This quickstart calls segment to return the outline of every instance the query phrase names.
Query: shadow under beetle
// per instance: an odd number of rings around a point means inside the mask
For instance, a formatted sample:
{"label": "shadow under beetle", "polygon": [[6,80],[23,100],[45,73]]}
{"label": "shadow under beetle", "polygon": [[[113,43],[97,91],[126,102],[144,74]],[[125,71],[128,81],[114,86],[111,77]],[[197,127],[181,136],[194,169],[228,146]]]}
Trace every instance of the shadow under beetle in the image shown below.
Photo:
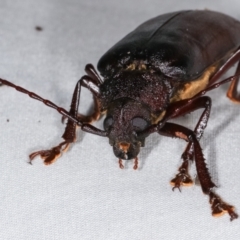
{"label": "shadow under beetle", "polygon": [[[134,159],[134,170],[138,167],[138,155],[141,147],[144,147],[145,138],[152,133],[156,132],[163,136],[180,138],[188,142],[182,156],[183,162],[176,177],[171,181],[173,189],[192,184],[193,182],[188,172],[189,162],[195,160],[198,176],[203,192],[209,196],[213,215],[218,216],[227,212],[232,220],[239,216],[234,212],[234,207],[224,202],[212,189],[217,186],[211,180],[199,142],[207,125],[211,108],[211,99],[203,94],[224,83],[231,82],[227,95],[232,101],[240,102],[237,92],[237,88],[240,71],[240,64],[238,64],[235,76],[221,81],[219,79],[227,70],[240,60],[240,22],[230,17],[220,13],[211,11],[179,11],[158,16],[142,24],[112,47],[100,60],[97,67],[104,80],[102,80],[92,65],[88,64],[85,69],[86,73],[77,83],[72,98],[70,110],[68,111],[33,93],[6,80],[0,79],[0,84],[12,87],[22,92],[56,110],[68,119],[64,133],[61,137],[65,140],[50,150],[43,150],[35,152],[30,155],[30,160],[39,155],[43,158],[45,164],[50,164],[55,161],[68,146],[76,140],[76,127],[80,126],[83,131],[109,138],[109,142],[113,149],[115,155],[119,160],[119,166],[123,168],[122,160]],[[95,106],[93,114],[86,116],[78,113],[80,98],[81,86],[89,89],[93,96]],[[183,126],[168,121],[201,108],[204,110],[193,131]],[[106,117],[104,121],[104,130],[97,129],[89,123],[99,119],[100,115],[105,113]]]}

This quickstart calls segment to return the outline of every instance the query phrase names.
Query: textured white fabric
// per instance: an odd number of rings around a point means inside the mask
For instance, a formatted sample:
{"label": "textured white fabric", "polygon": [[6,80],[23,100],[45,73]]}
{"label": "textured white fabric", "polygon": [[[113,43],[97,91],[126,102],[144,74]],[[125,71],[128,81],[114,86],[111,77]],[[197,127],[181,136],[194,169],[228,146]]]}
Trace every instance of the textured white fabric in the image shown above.
{"label": "textured white fabric", "polygon": [[[64,127],[61,123],[61,116],[57,112],[30,98],[7,87],[0,87],[0,239],[7,240],[53,240],[80,239],[115,240],[176,239],[180,240],[193,239],[240,239],[240,220],[230,221],[227,215],[218,219],[212,218],[207,196],[203,195],[199,185],[173,192],[168,182],[174,176],[181,162],[180,157],[186,145],[183,141],[161,137],[156,134],[149,137],[146,142],[146,146],[140,153],[140,168],[136,172],[132,168],[132,162],[127,163],[125,170],[120,170],[107,139],[80,132],[77,143],[53,165],[46,167],[38,157],[31,166],[28,162],[28,154],[39,149],[46,149],[60,142]],[[219,1],[137,0],[108,1],[104,0],[35,0],[7,1],[1,0],[0,8],[0,76],[26,88],[68,109],[75,84],[84,73],[84,65],[90,62],[96,66],[97,62],[101,55],[121,38],[145,20],[164,13],[184,9],[210,9],[224,12],[240,20],[240,0]],[[225,97],[227,86],[223,86],[210,94],[213,100],[213,105],[210,120],[201,143],[213,179],[219,187],[217,191],[225,200],[234,205],[240,214],[240,161],[239,157],[240,131],[240,108]],[[177,120],[178,123],[193,127],[199,117],[200,111]],[[82,113],[88,109],[93,100],[86,90],[82,91],[81,107]],[[41,26],[44,31],[36,31],[35,26]],[[192,174],[196,172],[193,165]],[[101,126],[101,122],[96,125]]]}

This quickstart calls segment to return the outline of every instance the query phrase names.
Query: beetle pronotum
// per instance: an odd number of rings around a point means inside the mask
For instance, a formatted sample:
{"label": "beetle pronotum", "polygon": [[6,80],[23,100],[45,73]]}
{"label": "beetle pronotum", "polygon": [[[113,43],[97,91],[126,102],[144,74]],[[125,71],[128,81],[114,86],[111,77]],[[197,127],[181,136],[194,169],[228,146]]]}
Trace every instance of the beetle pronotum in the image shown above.
{"label": "beetle pronotum", "polygon": [[[203,94],[224,83],[232,81],[227,95],[232,101],[240,102],[237,92],[238,77],[240,73],[240,64],[238,64],[235,76],[221,81],[219,79],[231,66],[240,60],[240,22],[230,17],[220,13],[209,11],[181,11],[162,15],[145,22],[121,40],[102,56],[98,64],[98,69],[104,80],[104,82],[91,64],[86,65],[86,74],[77,83],[72,98],[70,110],[68,111],[33,93],[6,80],[0,79],[0,84],[12,87],[22,92],[56,110],[68,119],[63,136],[64,141],[49,150],[42,150],[30,154],[30,160],[39,155],[43,158],[45,164],[52,164],[61,154],[76,139],[76,127],[80,126],[83,131],[109,138],[109,142],[113,149],[115,155],[119,160],[119,167],[124,168],[122,160],[134,159],[134,170],[138,167],[138,156],[140,148],[144,146],[145,138],[153,132],[169,137],[175,137],[180,138],[188,142],[187,146],[182,155],[183,162],[179,169],[179,172],[171,182],[173,189],[192,184],[192,180],[188,172],[189,162],[195,160],[197,173],[203,192],[209,196],[213,215],[217,216],[227,212],[232,220],[238,217],[234,211],[234,207],[224,202],[213,190],[215,186],[210,177],[199,142],[207,125],[211,108],[211,99]],[[93,96],[95,106],[93,114],[86,116],[78,113],[81,87],[89,89]],[[193,131],[183,126],[168,121],[201,108],[203,108],[202,114]],[[97,129],[89,123],[99,119],[100,115],[105,113],[106,117],[104,121],[104,130]]]}

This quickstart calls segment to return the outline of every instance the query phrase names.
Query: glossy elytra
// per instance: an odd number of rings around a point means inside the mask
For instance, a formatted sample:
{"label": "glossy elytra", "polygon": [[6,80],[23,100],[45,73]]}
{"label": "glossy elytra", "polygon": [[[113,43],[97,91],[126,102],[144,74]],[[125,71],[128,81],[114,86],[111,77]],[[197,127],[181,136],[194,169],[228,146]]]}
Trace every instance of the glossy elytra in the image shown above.
{"label": "glossy elytra", "polygon": [[[203,192],[209,196],[213,215],[218,216],[228,212],[231,220],[238,217],[233,207],[222,200],[213,190],[215,186],[209,174],[199,142],[207,125],[211,108],[211,99],[203,94],[224,83],[231,82],[227,95],[232,101],[240,102],[237,92],[238,77],[240,73],[240,64],[238,64],[235,76],[224,80],[218,80],[229,68],[240,61],[240,22],[224,14],[211,11],[179,11],[158,16],[142,24],[107,51],[99,61],[98,66],[102,79],[91,64],[86,65],[86,74],[77,83],[73,94],[70,111],[67,111],[33,93],[6,80],[0,79],[0,83],[14,88],[22,92],[56,110],[68,119],[63,136],[64,141],[49,150],[43,150],[35,152],[30,155],[30,160],[39,155],[43,158],[45,164],[52,164],[76,138],[76,127],[80,126],[82,131],[109,138],[109,142],[115,155],[119,160],[119,167],[124,168],[123,160],[134,159],[134,170],[138,167],[138,154],[147,136],[154,132],[167,137],[178,137],[188,142],[182,156],[183,162],[176,177],[171,181],[173,189],[192,184],[192,180],[188,172],[189,162],[195,161],[198,176]],[[93,95],[95,105],[93,114],[86,116],[78,113],[81,87],[89,89]],[[201,117],[197,119],[195,129],[191,130],[183,126],[168,121],[201,108],[203,110]],[[104,130],[98,129],[90,124],[105,113]]]}

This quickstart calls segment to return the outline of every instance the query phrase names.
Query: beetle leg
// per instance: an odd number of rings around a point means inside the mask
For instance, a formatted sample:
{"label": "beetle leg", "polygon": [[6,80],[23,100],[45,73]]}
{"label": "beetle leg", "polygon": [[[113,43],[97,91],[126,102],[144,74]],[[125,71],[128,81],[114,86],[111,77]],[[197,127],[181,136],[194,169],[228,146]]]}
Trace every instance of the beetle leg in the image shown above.
{"label": "beetle leg", "polygon": [[93,80],[94,80],[96,85],[98,86],[103,83],[103,82],[97,71],[95,69],[93,65],[91,64],[87,64],[85,67],[85,71],[89,77],[90,76],[92,79]]}
{"label": "beetle leg", "polygon": [[[208,120],[210,115],[211,107],[211,99],[208,97],[200,97],[191,102],[192,103],[185,108],[183,107],[178,113],[177,117],[188,113],[196,110],[200,108],[204,108],[204,110],[196,126],[195,127],[194,131],[196,138],[198,141],[200,140],[207,125]],[[189,143],[186,148],[183,154],[182,155],[183,160],[185,161],[189,160],[193,160],[194,153],[193,152],[193,144],[191,143]]]}
{"label": "beetle leg", "polygon": [[[188,172],[188,166],[189,162],[185,160],[179,169],[178,168],[179,172],[174,179],[170,180],[172,181],[170,182],[173,187],[172,190],[176,189],[177,188],[178,188],[180,192],[180,186],[189,186],[193,184],[193,182]],[[190,142],[191,143],[193,143],[193,141],[189,141],[187,135],[182,133],[181,130],[182,129],[186,129],[186,128],[176,124],[172,123],[165,123],[164,127],[163,127],[159,130],[158,131],[159,134],[169,137],[175,137],[183,139]],[[192,131],[187,129],[189,133],[189,135],[191,134],[195,134]],[[178,129],[179,127],[180,129],[180,130]]]}
{"label": "beetle leg", "polygon": [[31,164],[31,162],[36,156],[40,155],[43,160],[45,165],[49,165],[56,161],[61,155],[62,152],[67,150],[67,149],[69,146],[70,142],[66,141],[64,141],[57,146],[52,148],[53,149],[47,150],[41,150],[33,153],[29,155],[30,161],[29,163]]}
{"label": "beetle leg", "polygon": [[240,97],[238,93],[237,92],[237,87],[239,83],[239,76],[238,76],[240,73],[240,61],[239,63],[240,57],[240,48],[238,48],[235,53],[232,54],[232,55],[211,78],[210,81],[210,87],[215,82],[230,68],[237,62],[238,62],[238,66],[236,70],[235,75],[237,76],[237,77],[232,80],[228,90],[227,93],[227,97],[231,100],[236,103],[240,103]]}
{"label": "beetle leg", "polygon": [[188,168],[189,163],[188,161],[184,161],[181,166],[180,166],[178,170],[179,172],[180,173],[176,174],[175,178],[173,178],[170,182],[170,183],[173,187],[172,189],[178,188],[180,192],[180,187],[183,186],[189,186],[193,185],[193,182],[191,176],[189,175]]}
{"label": "beetle leg", "polygon": [[83,122],[77,118],[78,107],[80,98],[80,90],[82,85],[88,88],[93,94],[96,99],[98,96],[98,88],[89,76],[83,76],[78,82],[75,88],[74,93],[72,98],[72,102],[70,112],[67,112],[65,109],[58,106],[52,102],[48,100],[43,98],[38,95],[12,83],[6,80],[0,78],[0,85],[5,85],[14,88],[18,91],[28,95],[30,97],[43,103],[47,106],[52,108],[56,110],[65,117],[69,119],[64,133],[62,137],[66,140],[55,147],[49,150],[43,150],[35,152],[29,155],[31,164],[32,159],[38,155],[40,155],[44,160],[45,164],[50,164],[56,160],[60,156],[63,151],[66,151],[70,143],[74,142],[75,138],[75,131],[77,126],[80,126],[83,131],[91,133],[97,135],[106,137],[107,135],[106,131],[100,130],[89,124]]}
{"label": "beetle leg", "polygon": [[[237,90],[239,83],[239,76],[238,76],[232,81],[231,82],[229,88],[227,92],[227,97],[231,100],[236,103],[240,103],[240,97]],[[239,61],[238,66],[236,72],[235,76],[240,74],[240,63]]]}
{"label": "beetle leg", "polygon": [[[93,120],[95,120],[99,117],[100,113],[97,102],[98,91],[98,87],[95,85],[95,81],[91,81],[93,80],[88,76],[83,76],[77,83],[73,94],[72,99],[71,105],[69,113],[72,117],[83,123],[89,123]],[[31,162],[35,157],[39,155],[44,159],[44,164],[48,165],[54,162],[60,157],[62,153],[68,149],[69,145],[75,141],[76,139],[76,135],[77,123],[72,121],[73,120],[68,119],[66,127],[62,137],[65,141],[62,142],[58,145],[54,147],[49,150],[41,150],[33,153],[29,155],[30,161]],[[78,109],[80,100],[80,96],[81,88],[82,86],[87,88],[93,93],[95,105],[94,113],[90,116],[86,116],[79,114],[78,113]]]}
{"label": "beetle leg", "polygon": [[92,123],[93,121],[97,121],[99,119],[100,115],[100,107],[98,99],[95,97],[93,97],[94,105],[93,113],[92,114],[87,116],[79,113],[77,115],[77,119],[83,122],[88,123]]}
{"label": "beetle leg", "polygon": [[[91,89],[91,85],[95,85],[95,89],[99,87],[99,85],[103,82],[92,64],[87,64],[85,67],[85,72],[88,74],[84,76],[85,80],[82,85],[84,87],[89,89],[93,94],[94,106],[94,110],[92,115],[88,116],[86,116],[82,114],[77,114],[79,120],[80,118],[82,122],[86,122],[91,123],[92,121],[96,121],[99,117],[100,116],[99,107],[99,103],[96,96],[95,97],[96,93]],[[63,123],[66,118],[67,117],[62,116],[62,121]]]}
{"label": "beetle leg", "polygon": [[[93,115],[87,116],[80,114],[77,115],[77,118],[83,122],[91,123],[93,121],[99,120],[98,119],[100,115],[100,108],[98,98],[99,92],[99,88],[98,88],[103,82],[101,78],[97,72],[92,64],[87,64],[85,67],[85,71],[87,74],[87,76],[85,76],[85,82],[83,79],[83,84],[82,86],[89,89],[92,93],[93,94],[94,106],[94,110],[92,114]],[[94,90],[93,88],[94,85]]]}
{"label": "beetle leg", "polygon": [[[200,140],[207,125],[208,120],[210,115],[211,105],[211,100],[209,97],[205,96],[193,100],[190,104],[187,104],[184,108],[184,103],[180,103],[183,105],[174,117],[178,117],[201,108],[205,108],[196,126],[195,127],[194,132],[195,136],[198,141]],[[193,161],[194,157],[194,147],[192,142],[189,142],[185,150],[182,155],[183,162],[179,169],[178,170],[179,172],[174,179],[171,180],[171,184],[175,187],[173,188],[179,188],[181,185],[186,186],[192,185],[193,182],[188,172],[189,161]],[[171,111],[174,112],[175,106],[178,107],[179,103],[179,101],[177,104],[171,106]],[[187,99],[183,101],[187,102]]]}
{"label": "beetle leg", "polygon": [[[86,75],[84,76],[80,79],[81,83],[81,86],[86,88],[90,90],[91,91],[93,95],[94,105],[94,110],[92,114],[92,115],[87,116],[82,114],[77,114],[78,119],[83,122],[91,123],[92,121],[96,121],[99,117],[100,116],[99,105],[98,97],[99,93],[100,78],[93,66],[91,64],[87,64],[85,68],[85,71],[90,75]],[[63,123],[66,117],[63,116],[62,119],[62,121]],[[93,74],[95,73],[96,75]]]}
{"label": "beetle leg", "polygon": [[165,125],[160,129],[158,131],[159,134],[170,137],[175,137],[183,139],[193,144],[196,164],[196,168],[199,179],[203,192],[209,196],[209,200],[211,205],[212,213],[213,216],[220,216],[227,212],[230,216],[231,221],[237,218],[238,216],[234,211],[234,207],[224,202],[218,195],[214,193],[212,189],[216,186],[212,181],[203,155],[202,150],[196,136],[194,132],[184,127],[177,124],[171,123],[165,123]]}
{"label": "beetle leg", "polygon": [[[211,99],[208,97],[200,98],[199,98],[192,102],[193,103],[187,107],[190,108],[186,111],[193,110],[200,108],[205,108],[196,126],[195,127],[194,131],[196,138],[198,141],[200,140],[207,125],[208,120],[210,115],[211,107]],[[181,167],[179,169],[179,174],[177,174],[177,176],[181,176],[184,171],[188,172],[188,165],[189,161],[193,161],[194,157],[194,148],[193,143],[188,143],[186,148],[182,155],[183,163]],[[174,183],[174,179],[170,182]],[[187,186],[191,184],[191,181],[188,185],[186,184]],[[181,114],[184,114],[184,110],[183,113]]]}
{"label": "beetle leg", "polygon": [[[94,80],[90,77],[86,75],[79,80],[80,84],[79,82],[80,85],[78,89],[79,93],[79,96],[77,96],[77,91],[76,93],[74,92],[72,99],[71,107],[69,113],[75,118],[82,122],[86,123],[90,123],[99,119],[100,115],[100,108],[98,98],[99,93],[99,89],[95,80]],[[75,104],[78,102],[79,102],[81,87],[84,87],[88,89],[92,92],[94,103],[94,109],[92,114],[87,116],[79,113],[77,113],[79,104]],[[62,120],[62,122],[65,118],[63,115]]]}
{"label": "beetle leg", "polygon": [[234,211],[234,207],[223,202],[221,198],[216,194],[211,191],[210,190],[209,197],[209,201],[211,205],[212,213],[213,216],[217,217],[221,216],[226,213],[228,213],[230,215],[230,219],[231,221],[238,218],[238,216]]}
{"label": "beetle leg", "polygon": [[[240,68],[240,61],[239,63],[240,57],[240,48],[238,49],[237,49],[235,53],[232,54],[232,55],[220,68],[211,78],[209,82],[210,89],[214,89],[210,87],[214,85],[217,87],[226,82],[225,81],[225,80],[219,82],[219,84],[213,84],[217,81],[218,81],[221,76],[230,68],[237,62],[238,62],[238,66],[235,73],[236,78],[229,78],[231,82],[231,83],[227,92],[227,97],[232,101],[236,103],[240,103],[240,97],[238,93],[237,92],[237,87],[239,82]],[[200,95],[199,94],[202,92],[206,92],[206,91],[209,87],[208,88],[204,90],[197,94],[195,97]]]}
{"label": "beetle leg", "polygon": [[194,132],[191,130],[187,128],[177,124],[171,123],[165,123],[165,125],[160,129],[158,131],[159,134],[170,137],[175,137],[180,138],[188,142],[193,144],[194,149],[194,153],[196,162],[196,166],[198,175],[202,188],[203,192],[206,193],[212,188],[216,186],[215,185],[211,180],[211,178],[208,172],[201,148],[199,143]]}
{"label": "beetle leg", "polygon": [[209,86],[214,85],[212,84],[219,80],[220,77],[236,63],[239,62],[240,58],[240,48],[238,48],[227,60],[219,69],[218,71],[214,73],[209,82]]}

